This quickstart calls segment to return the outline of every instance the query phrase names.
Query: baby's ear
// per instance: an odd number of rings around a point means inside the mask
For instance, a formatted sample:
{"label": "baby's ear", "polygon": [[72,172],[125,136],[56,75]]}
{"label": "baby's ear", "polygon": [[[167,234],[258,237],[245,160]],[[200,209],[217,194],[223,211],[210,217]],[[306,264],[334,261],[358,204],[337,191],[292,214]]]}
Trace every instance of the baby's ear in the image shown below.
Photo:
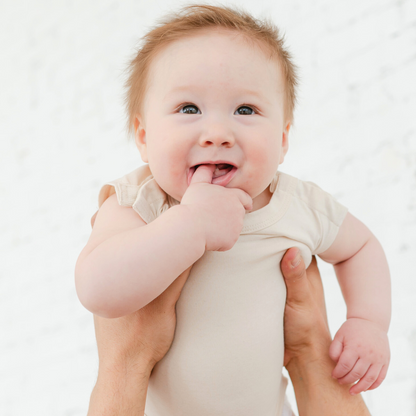
{"label": "baby's ear", "polygon": [[135,142],[138,149],[141,155],[143,162],[148,163],[147,153],[146,134],[146,133],[143,122],[142,123],[142,119],[139,115],[135,118],[134,122]]}
{"label": "baby's ear", "polygon": [[286,123],[286,126],[282,133],[282,147],[279,164],[282,164],[285,156],[288,151],[289,145],[289,131],[291,126],[291,122],[290,121]]}

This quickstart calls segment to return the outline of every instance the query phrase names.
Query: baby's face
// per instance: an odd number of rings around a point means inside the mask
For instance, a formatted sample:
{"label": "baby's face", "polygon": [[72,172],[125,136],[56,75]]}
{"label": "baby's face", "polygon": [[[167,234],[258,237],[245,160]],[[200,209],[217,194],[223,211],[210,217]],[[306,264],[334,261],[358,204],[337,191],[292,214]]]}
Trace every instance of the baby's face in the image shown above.
{"label": "baby's face", "polygon": [[[135,121],[136,142],[144,162],[148,163],[156,181],[165,192],[180,202],[187,188],[195,166],[210,162],[228,163],[234,166],[233,171],[222,178],[212,182],[230,188],[241,188],[253,198],[253,211],[267,204],[268,186],[288,149],[288,135],[290,124],[284,118],[284,86],[281,71],[276,61],[268,59],[264,51],[257,46],[249,44],[234,32],[222,30],[207,30],[192,37],[176,41],[161,51],[151,64],[148,90],[144,101],[143,112]],[[225,166],[219,167],[224,169],[216,174],[229,172]]]}

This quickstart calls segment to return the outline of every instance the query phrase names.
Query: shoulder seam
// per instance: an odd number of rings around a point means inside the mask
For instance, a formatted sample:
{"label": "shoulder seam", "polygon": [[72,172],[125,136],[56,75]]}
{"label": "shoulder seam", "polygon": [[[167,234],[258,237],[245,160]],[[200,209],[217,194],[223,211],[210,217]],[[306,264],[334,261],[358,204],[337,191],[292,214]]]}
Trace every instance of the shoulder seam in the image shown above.
{"label": "shoulder seam", "polygon": [[[324,212],[323,211],[312,204],[307,200],[306,200],[294,192],[292,196],[301,201],[310,209],[317,212],[322,215],[326,217],[331,223],[338,227],[338,225]],[[322,192],[330,196],[333,200],[341,205],[333,196],[316,185],[317,189]],[[298,182],[295,191],[297,189],[300,182],[307,183],[307,181],[302,181],[298,179]]]}

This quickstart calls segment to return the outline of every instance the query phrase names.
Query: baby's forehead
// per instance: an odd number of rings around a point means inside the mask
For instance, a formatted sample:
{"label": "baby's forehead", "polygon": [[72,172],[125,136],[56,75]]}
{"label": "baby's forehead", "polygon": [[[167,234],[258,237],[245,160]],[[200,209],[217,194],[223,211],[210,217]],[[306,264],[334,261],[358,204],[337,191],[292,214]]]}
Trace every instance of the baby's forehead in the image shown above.
{"label": "baby's forehead", "polygon": [[193,31],[195,32],[190,32],[169,43],[162,48],[162,50],[179,43],[185,43],[190,41],[201,44],[205,43],[209,39],[225,37],[230,42],[228,42],[231,47],[233,43],[236,45],[244,44],[249,47],[246,52],[248,54],[258,51],[262,51],[265,56],[269,59],[277,59],[279,58],[275,50],[264,40],[258,39],[241,31],[218,27],[204,28]]}
{"label": "baby's forehead", "polygon": [[[277,53],[267,42],[256,39],[236,30],[220,28],[204,28],[188,34],[165,45],[154,54],[151,65],[154,69],[164,67],[165,71],[169,71],[169,66],[173,64],[185,63],[191,66],[195,61],[210,64],[213,50],[218,56],[219,50],[223,51],[224,61],[220,63],[223,65],[233,65],[232,58],[234,50],[238,49],[240,55],[250,62],[254,60],[259,56],[261,60],[265,59],[265,65],[271,67],[280,76],[283,72],[280,56]],[[211,47],[214,43],[215,47]],[[184,72],[184,76],[188,75]]]}

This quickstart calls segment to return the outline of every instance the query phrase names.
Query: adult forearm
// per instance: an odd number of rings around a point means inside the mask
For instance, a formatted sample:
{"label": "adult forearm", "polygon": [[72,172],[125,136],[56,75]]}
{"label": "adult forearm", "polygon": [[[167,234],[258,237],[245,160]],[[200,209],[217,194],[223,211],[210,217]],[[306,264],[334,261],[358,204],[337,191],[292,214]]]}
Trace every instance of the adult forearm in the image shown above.
{"label": "adult forearm", "polygon": [[388,330],[391,312],[391,290],[390,275],[386,257],[380,243],[373,235],[369,240],[354,256],[343,262],[339,263],[334,266],[347,306],[347,318],[360,318],[369,320],[378,324],[386,331]]}
{"label": "adult forearm", "polygon": [[350,385],[341,385],[330,376],[335,365],[328,355],[329,346],[331,341],[328,333],[328,337],[318,340],[314,346],[306,353],[302,356],[292,359],[286,367],[289,373],[295,392],[297,404],[300,416],[369,416],[370,414],[360,395],[351,396],[349,392]]}
{"label": "adult forearm", "polygon": [[192,218],[187,208],[179,205],[170,209],[152,222],[147,225],[118,234],[106,240],[92,251],[84,260],[77,271],[77,290],[79,298],[86,308],[97,315],[109,318],[124,316],[141,308],[161,294],[180,274],[194,263],[205,253],[205,243],[197,224]]}
{"label": "adult forearm", "polygon": [[143,416],[145,407],[146,397],[149,378],[151,373],[152,367],[148,361],[144,360],[136,363],[133,367],[128,368],[124,366],[113,366],[112,368],[104,369],[100,368],[97,382],[91,395],[88,416]]}

